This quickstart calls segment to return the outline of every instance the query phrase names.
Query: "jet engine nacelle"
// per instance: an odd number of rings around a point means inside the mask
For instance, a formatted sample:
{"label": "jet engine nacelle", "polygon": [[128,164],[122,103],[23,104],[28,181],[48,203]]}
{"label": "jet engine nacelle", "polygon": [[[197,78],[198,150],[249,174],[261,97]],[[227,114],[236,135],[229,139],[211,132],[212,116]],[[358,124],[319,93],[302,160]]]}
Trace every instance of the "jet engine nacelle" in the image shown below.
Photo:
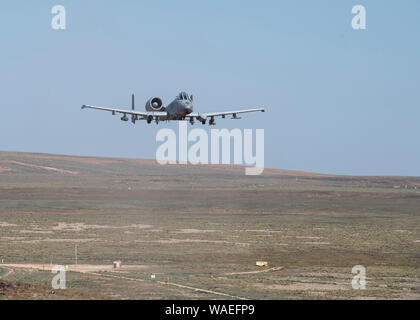
{"label": "jet engine nacelle", "polygon": [[146,103],[145,107],[146,111],[154,112],[155,111],[165,111],[166,109],[164,105],[163,104],[162,99],[161,99],[157,97],[151,97]]}

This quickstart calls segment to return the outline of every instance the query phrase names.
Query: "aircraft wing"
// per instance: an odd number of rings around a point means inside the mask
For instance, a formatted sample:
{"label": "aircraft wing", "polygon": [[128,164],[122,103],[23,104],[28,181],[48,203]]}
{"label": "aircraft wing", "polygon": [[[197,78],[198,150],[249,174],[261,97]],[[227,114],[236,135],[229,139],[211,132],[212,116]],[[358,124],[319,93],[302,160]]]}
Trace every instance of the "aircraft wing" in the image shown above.
{"label": "aircraft wing", "polygon": [[220,116],[224,117],[227,115],[232,115],[235,120],[237,118],[237,114],[243,113],[256,112],[260,111],[261,112],[265,112],[265,108],[255,108],[253,109],[248,109],[232,111],[217,112],[211,113],[202,113],[204,114],[196,113],[191,113],[185,116],[188,118],[195,118],[199,120],[204,119]]}
{"label": "aircraft wing", "polygon": [[234,118],[236,118],[235,114],[254,112],[259,112],[257,111],[265,112],[264,108],[253,108],[255,109],[250,109],[231,111],[218,112],[210,113],[205,113],[204,115],[208,117],[220,116],[233,115]]}
{"label": "aircraft wing", "polygon": [[166,112],[140,112],[132,110],[117,109],[113,108],[104,107],[87,105],[83,105],[81,109],[87,109],[85,108],[100,110],[109,111],[113,113],[113,114],[118,113],[120,113],[124,115],[132,115],[142,117],[137,119],[139,120],[143,120],[147,118],[149,116],[153,116],[153,118],[157,117],[161,120],[165,120],[163,119],[166,118],[167,114]]}

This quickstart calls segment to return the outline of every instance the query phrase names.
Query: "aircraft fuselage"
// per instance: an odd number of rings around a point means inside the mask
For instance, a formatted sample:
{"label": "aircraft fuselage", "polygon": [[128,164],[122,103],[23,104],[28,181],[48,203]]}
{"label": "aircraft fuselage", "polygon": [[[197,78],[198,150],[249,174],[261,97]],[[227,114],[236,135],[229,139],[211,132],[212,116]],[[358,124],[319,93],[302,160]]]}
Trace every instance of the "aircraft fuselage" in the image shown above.
{"label": "aircraft fuselage", "polygon": [[182,120],[186,117],[185,116],[193,112],[193,101],[187,96],[189,98],[185,99],[181,99],[177,98],[175,99],[170,103],[166,106],[166,109],[168,120]]}

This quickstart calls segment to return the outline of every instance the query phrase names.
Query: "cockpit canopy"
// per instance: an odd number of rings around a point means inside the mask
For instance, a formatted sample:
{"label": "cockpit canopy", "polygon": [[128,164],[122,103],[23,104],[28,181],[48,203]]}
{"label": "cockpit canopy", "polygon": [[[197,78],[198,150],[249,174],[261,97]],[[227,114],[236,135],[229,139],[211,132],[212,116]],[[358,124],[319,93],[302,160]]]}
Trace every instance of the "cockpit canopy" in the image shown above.
{"label": "cockpit canopy", "polygon": [[186,92],[182,92],[178,95],[177,99],[178,97],[178,100],[183,100],[192,101],[193,99],[192,95],[190,98]]}

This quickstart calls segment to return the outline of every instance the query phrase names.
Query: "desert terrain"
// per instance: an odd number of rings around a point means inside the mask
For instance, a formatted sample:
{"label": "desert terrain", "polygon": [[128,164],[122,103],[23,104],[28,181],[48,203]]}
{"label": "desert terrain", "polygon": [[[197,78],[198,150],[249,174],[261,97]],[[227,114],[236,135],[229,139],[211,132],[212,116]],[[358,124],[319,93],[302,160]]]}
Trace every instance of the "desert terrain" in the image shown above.
{"label": "desert terrain", "polygon": [[[153,160],[97,158],[6,152],[0,152],[0,299],[420,299],[420,177],[366,177],[326,175],[286,170],[266,169],[261,176],[245,176],[243,167],[207,165],[159,165]],[[66,290],[53,290],[51,268],[55,265],[66,265]],[[352,290],[352,267],[359,264],[366,268],[366,290]],[[113,261],[122,261],[121,269],[112,269]],[[257,267],[255,261],[268,261],[268,267]]]}

